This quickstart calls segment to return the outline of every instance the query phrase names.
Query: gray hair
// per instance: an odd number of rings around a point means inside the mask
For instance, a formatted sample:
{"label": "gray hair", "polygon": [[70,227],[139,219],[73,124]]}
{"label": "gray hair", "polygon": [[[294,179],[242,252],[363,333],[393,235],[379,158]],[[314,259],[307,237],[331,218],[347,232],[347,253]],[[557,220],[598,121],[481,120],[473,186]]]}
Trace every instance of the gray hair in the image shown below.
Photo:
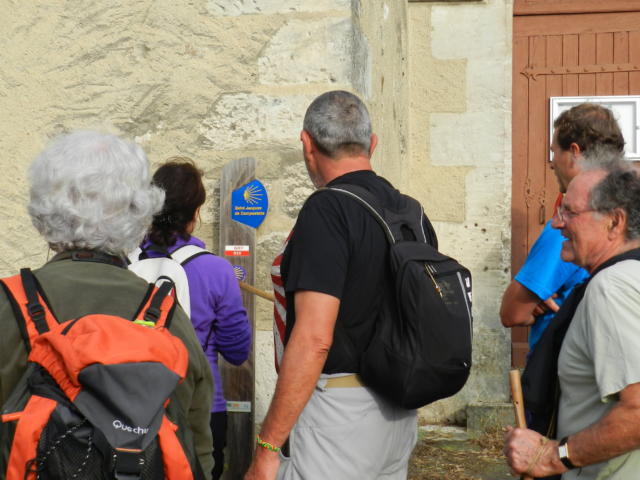
{"label": "gray hair", "polygon": [[596,185],[592,189],[589,199],[589,208],[601,213],[609,213],[618,208],[624,210],[627,216],[627,227],[626,236],[627,240],[633,240],[640,237],[640,179],[636,171],[629,166],[621,168],[615,167],[604,169],[609,172],[607,176]]}
{"label": "gray hair", "polygon": [[620,169],[624,170],[629,168],[629,162],[625,160],[624,153],[613,146],[604,144],[598,144],[592,146],[589,151],[584,152],[582,158],[579,160],[581,169],[582,171],[601,169],[609,171]]}
{"label": "gray hair", "polygon": [[317,147],[323,154],[333,158],[343,151],[356,153],[369,152],[372,130],[368,111],[366,107],[358,97],[346,91],[329,91],[316,98],[307,109],[302,128],[309,133]]}
{"label": "gray hair", "polygon": [[33,224],[55,252],[77,249],[97,250],[116,255],[126,255],[140,243],[151,224],[153,215],[161,210],[165,193],[159,188],[152,185],[147,157],[141,147],[112,135],[89,131],[79,131],[57,138],[34,160],[30,168],[30,201],[28,209]]}

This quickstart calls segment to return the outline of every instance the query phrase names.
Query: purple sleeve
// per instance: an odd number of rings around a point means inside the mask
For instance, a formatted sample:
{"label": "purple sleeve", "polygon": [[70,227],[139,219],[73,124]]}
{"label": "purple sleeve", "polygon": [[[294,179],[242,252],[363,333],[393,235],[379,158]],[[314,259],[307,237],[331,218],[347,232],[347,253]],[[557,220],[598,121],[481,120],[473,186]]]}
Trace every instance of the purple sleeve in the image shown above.
{"label": "purple sleeve", "polygon": [[213,345],[208,345],[207,355],[212,348],[221,354],[230,364],[239,365],[247,360],[251,349],[252,339],[251,330],[243,303],[240,288],[232,267],[226,260],[221,260],[226,264],[220,273],[224,280],[222,290],[217,299],[215,310],[217,321],[214,326]]}
{"label": "purple sleeve", "polygon": [[213,368],[217,368],[217,357],[218,351],[229,362],[235,365],[239,365],[247,359],[252,345],[252,335],[245,308],[244,308],[238,282],[234,274],[232,266],[225,260],[214,255],[202,255],[187,263],[184,267],[189,279],[189,286],[191,302],[191,319],[199,339]]}

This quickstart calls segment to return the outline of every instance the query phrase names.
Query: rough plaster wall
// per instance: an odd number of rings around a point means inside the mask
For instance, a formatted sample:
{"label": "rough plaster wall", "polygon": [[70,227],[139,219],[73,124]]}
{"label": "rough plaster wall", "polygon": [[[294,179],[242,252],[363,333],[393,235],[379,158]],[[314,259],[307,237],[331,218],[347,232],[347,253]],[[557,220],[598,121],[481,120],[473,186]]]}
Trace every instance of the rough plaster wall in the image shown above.
{"label": "rough plaster wall", "polygon": [[[132,2],[97,0],[46,3],[0,0],[3,62],[0,68],[0,126],[2,225],[0,275],[12,274],[20,266],[39,266],[46,257],[46,248],[26,217],[26,170],[30,161],[53,135],[81,127],[97,128],[138,139],[155,165],[174,153],[193,157],[205,172],[209,198],[196,233],[217,251],[219,171],[231,159],[253,155],[258,161],[257,177],[264,182],[270,194],[270,212],[257,234],[257,287],[269,289],[269,268],[311,187],[300,158],[298,136],[305,107],[319,93],[337,87],[359,92],[370,105],[374,127],[381,139],[373,164],[378,171],[422,200],[436,224],[445,250],[461,258],[475,273],[476,365],[495,379],[504,374],[499,360],[506,351],[505,336],[496,326],[499,296],[506,282],[509,157],[508,85],[499,84],[508,76],[510,12],[497,1],[478,5],[459,4],[430,6],[397,0],[366,2],[362,0],[164,0]],[[258,299],[256,340],[257,420],[263,417],[274,385],[271,343],[271,304]],[[464,401],[504,395],[504,388],[474,375],[468,389],[453,402],[430,409],[431,419],[455,415]],[[459,138],[475,142],[471,148]],[[410,74],[408,54],[414,59]]]}
{"label": "rough plaster wall", "polygon": [[368,84],[364,90],[369,94],[366,99],[372,119],[374,132],[378,135],[379,143],[372,159],[374,169],[400,189],[403,182],[402,173],[406,167],[407,159],[409,92],[408,76],[407,8],[406,0],[360,1],[356,10],[358,24],[368,45],[370,73],[364,72],[362,77],[368,79]]}
{"label": "rough plaster wall", "polygon": [[[65,2],[31,2],[0,0],[0,50],[4,53],[0,73],[0,169],[0,195],[3,202],[0,275],[12,274],[21,266],[36,267],[44,262],[48,250],[30,224],[26,211],[27,193],[26,171],[33,157],[57,134],[79,128],[97,128],[138,140],[155,166],[169,156],[178,154],[192,157],[204,171],[208,197],[196,234],[217,252],[219,173],[228,160],[249,156],[257,158],[257,178],[264,182],[270,195],[270,212],[257,232],[257,286],[270,291],[269,266],[293,224],[300,206],[312,190],[300,155],[299,136],[304,111],[311,100],[324,91],[340,88],[371,96],[369,44],[355,18],[360,15],[358,2],[345,0],[143,0],[136,2],[97,0],[72,0]],[[271,337],[272,304],[261,299],[257,300],[257,420],[262,419],[275,383]],[[383,26],[373,28],[374,18],[364,25],[377,35]]]}
{"label": "rough plaster wall", "polygon": [[455,257],[472,270],[474,285],[474,365],[471,378],[460,394],[422,409],[421,414],[426,421],[464,421],[466,404],[477,402],[499,402],[508,400],[507,374],[510,356],[509,333],[499,324],[498,313],[500,299],[508,280],[511,146],[511,1],[489,0],[482,3],[429,4],[409,3],[410,75],[410,163],[407,181],[409,190],[422,201],[437,230],[442,251]]}

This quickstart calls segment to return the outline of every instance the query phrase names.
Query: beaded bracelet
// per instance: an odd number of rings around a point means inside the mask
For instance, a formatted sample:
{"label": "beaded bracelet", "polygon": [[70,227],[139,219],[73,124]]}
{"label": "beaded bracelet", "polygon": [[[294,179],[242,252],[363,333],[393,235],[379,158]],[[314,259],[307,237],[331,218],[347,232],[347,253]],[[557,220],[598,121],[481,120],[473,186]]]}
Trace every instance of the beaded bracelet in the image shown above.
{"label": "beaded bracelet", "polygon": [[279,447],[275,446],[272,444],[263,440],[258,436],[260,435],[256,435],[256,437],[257,445],[270,451],[274,452],[278,452],[282,449]]}

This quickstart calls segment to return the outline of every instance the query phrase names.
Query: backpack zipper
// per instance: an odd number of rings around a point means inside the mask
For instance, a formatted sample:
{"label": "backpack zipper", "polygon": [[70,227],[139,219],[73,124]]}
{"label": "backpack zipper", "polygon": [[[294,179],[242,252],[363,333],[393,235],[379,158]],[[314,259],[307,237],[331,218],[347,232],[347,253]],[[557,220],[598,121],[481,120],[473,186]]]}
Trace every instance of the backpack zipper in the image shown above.
{"label": "backpack zipper", "polygon": [[[463,281],[461,272],[456,272],[465,303],[467,311],[467,317],[469,320],[469,324],[470,338],[473,339],[472,313],[470,304],[467,291],[466,291],[464,282]],[[467,284],[469,281],[467,276],[467,278]]]}
{"label": "backpack zipper", "polygon": [[434,285],[435,291],[439,294],[441,298],[443,298],[443,294],[441,288],[436,281],[432,273],[432,268],[434,273],[435,273],[435,268],[429,264],[426,263],[424,264],[425,270],[431,279]]}

